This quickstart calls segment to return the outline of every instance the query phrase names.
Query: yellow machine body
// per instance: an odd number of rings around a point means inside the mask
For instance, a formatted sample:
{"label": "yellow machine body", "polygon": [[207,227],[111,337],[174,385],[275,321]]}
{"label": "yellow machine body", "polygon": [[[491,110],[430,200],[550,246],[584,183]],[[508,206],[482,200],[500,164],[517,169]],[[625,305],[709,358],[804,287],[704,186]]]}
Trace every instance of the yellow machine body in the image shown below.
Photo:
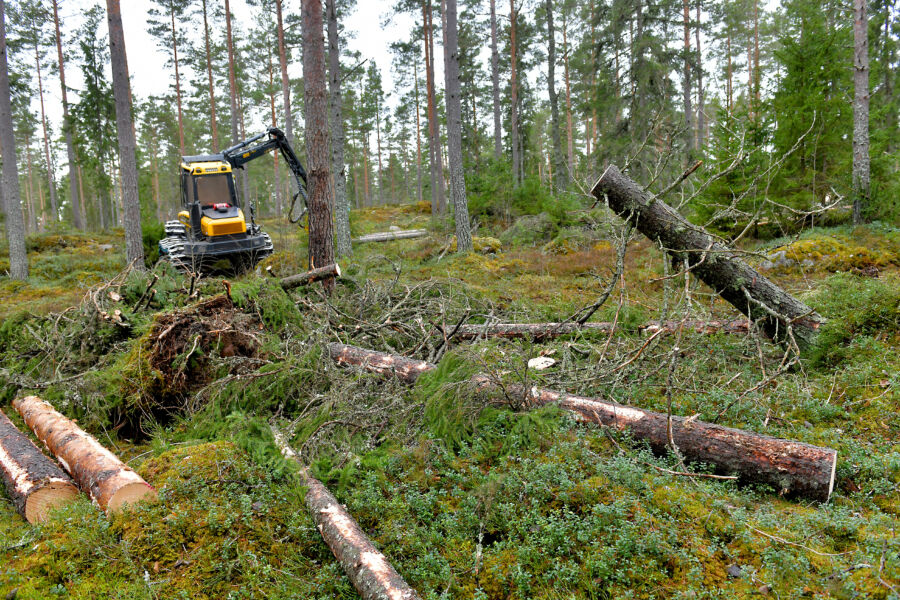
{"label": "yellow machine body", "polygon": [[245,219],[242,210],[238,209],[238,215],[233,217],[214,219],[204,216],[201,219],[201,229],[202,233],[208,236],[213,236],[245,233],[247,228]]}

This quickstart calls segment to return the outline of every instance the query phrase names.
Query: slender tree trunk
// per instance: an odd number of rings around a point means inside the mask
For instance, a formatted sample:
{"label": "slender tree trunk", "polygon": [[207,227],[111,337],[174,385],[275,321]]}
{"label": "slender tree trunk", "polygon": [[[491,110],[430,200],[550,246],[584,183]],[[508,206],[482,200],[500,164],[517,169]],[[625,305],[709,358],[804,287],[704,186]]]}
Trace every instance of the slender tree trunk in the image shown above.
{"label": "slender tree trunk", "polygon": [[216,104],[214,90],[214,84],[211,63],[211,52],[207,12],[207,0],[202,0],[206,62],[209,92],[212,144],[213,152],[218,152],[219,148],[216,114]]}
{"label": "slender tree trunk", "polygon": [[510,35],[511,69],[510,83],[511,89],[511,117],[510,121],[511,131],[512,163],[513,181],[516,186],[520,184],[519,173],[519,160],[518,103],[517,68],[516,27],[517,15],[515,5],[515,0],[510,0]]}
{"label": "slender tree trunk", "polygon": [[458,253],[470,252],[473,248],[469,218],[463,164],[462,141],[461,90],[459,74],[458,30],[457,15],[457,0],[444,0],[444,28],[445,78],[450,180],[451,184],[450,188],[455,220]]}
{"label": "slender tree trunk", "polygon": [[855,93],[854,112],[852,178],[853,198],[853,219],[856,224],[863,222],[863,213],[867,208],[870,191],[869,122],[869,74],[867,0],[854,0],[854,89]]}
{"label": "slender tree trunk", "polygon": [[705,126],[704,103],[703,76],[703,58],[701,48],[701,6],[702,0],[697,0],[696,9],[696,18],[695,33],[696,49],[697,97],[698,101],[697,112],[697,149],[702,148],[705,143]]}
{"label": "slender tree trunk", "polygon": [[[240,134],[240,139],[246,139],[245,117],[242,90],[240,86],[237,88],[238,100],[238,107]],[[242,177],[242,181],[243,195],[251,209],[255,214],[255,209],[256,203],[251,201],[251,193],[249,185],[249,177],[245,172]]]}
{"label": "slender tree trunk", "polygon": [[[280,171],[278,167],[279,159],[278,161],[279,153],[273,151],[273,166],[275,181],[275,198],[277,214],[281,215],[283,210],[282,195],[282,188],[281,184]],[[276,112],[274,90],[274,70],[271,50],[269,50],[268,55],[269,94],[270,102],[272,127],[277,127]]]}
{"label": "slender tree trunk", "polygon": [[572,115],[569,63],[569,50],[567,38],[567,25],[566,12],[563,13],[563,34],[564,56],[564,70],[566,97],[566,119],[567,141],[567,164],[570,177],[574,174],[575,165],[574,158],[573,113]]}
{"label": "slender tree trunk", "polygon": [[414,77],[416,114],[416,166],[417,188],[417,201],[422,203],[423,197],[421,147],[420,102],[418,72],[418,58],[414,62]]}
{"label": "slender tree trunk", "polygon": [[754,0],[754,80],[753,84],[754,90],[755,105],[759,107],[761,98],[760,94],[761,82],[760,60],[759,39],[759,0]]}
{"label": "slender tree trunk", "polygon": [[423,13],[426,55],[426,78],[428,106],[431,164],[432,202],[432,216],[441,215],[446,212],[446,203],[444,191],[442,153],[440,135],[440,126],[437,116],[434,65],[434,53],[432,11],[431,0],[424,0],[423,5]]}
{"label": "slender tree trunk", "polygon": [[277,21],[278,48],[281,73],[283,97],[285,116],[285,133],[289,143],[293,146],[295,146],[293,134],[293,120],[291,111],[290,88],[290,84],[287,69],[287,62],[286,47],[284,39],[284,33],[282,7],[283,0],[275,0]]}
{"label": "slender tree trunk", "polygon": [[336,0],[326,0],[326,10],[328,17],[328,37],[329,55],[332,161],[332,174],[334,183],[335,230],[337,257],[352,256],[352,249],[349,216],[350,209],[346,189],[346,172],[344,154],[345,141],[341,85],[342,77],[340,62],[340,44],[336,6]]}
{"label": "slender tree trunk", "polygon": [[[231,146],[239,142],[239,112],[237,96],[238,96],[235,66],[235,59],[231,20],[230,4],[230,0],[225,0],[226,38],[226,42],[228,55],[229,91],[230,104]],[[239,171],[238,176],[242,183],[246,178],[246,171]],[[243,199],[246,207],[249,202],[245,192]]]}
{"label": "slender tree trunk", "polygon": [[733,75],[732,58],[731,43],[732,39],[730,29],[726,40],[727,65],[727,70],[726,105],[728,114],[730,115],[733,109]]}
{"label": "slender tree trunk", "polygon": [[[42,73],[38,42],[36,34],[34,49],[35,53],[36,69],[39,88],[39,96],[41,111],[41,120],[43,135],[43,140],[48,183],[49,196],[53,222],[59,222],[59,209],[56,191],[55,176],[55,170],[51,158],[48,128],[48,122],[46,117],[44,97],[42,81]],[[37,35],[37,30],[35,26],[35,32]]]}
{"label": "slender tree trunk", "polygon": [[492,96],[493,104],[494,134],[494,152],[495,158],[499,160],[502,155],[502,140],[499,75],[498,29],[496,13],[496,0],[490,0],[491,51]]}
{"label": "slender tree trunk", "polygon": [[175,13],[174,8],[170,12],[174,64],[175,72],[176,94],[180,155],[185,155],[185,149],[182,102],[181,94],[177,39],[177,32],[175,20]]}
{"label": "slender tree trunk", "polygon": [[565,165],[562,150],[559,117],[559,106],[558,97],[555,85],[556,47],[554,22],[553,17],[553,0],[545,0],[547,16],[548,51],[548,88],[551,113],[551,120],[550,125],[551,129],[552,153],[553,162],[552,171],[556,174],[552,179],[556,191],[564,191],[568,185],[568,175]]}
{"label": "slender tree trunk", "polygon": [[[26,199],[25,204],[25,208],[27,213],[28,227],[28,231],[34,232],[38,231],[38,221],[34,201],[31,153],[30,148],[30,140],[26,145],[26,166],[27,170],[26,177],[25,195]],[[0,202],[2,202],[2,194],[0,194]],[[4,208],[4,215],[5,213],[5,205]]]}
{"label": "slender tree trunk", "polygon": [[158,164],[158,158],[159,146],[157,132],[151,133],[151,151],[150,156],[153,194],[157,220],[162,221],[164,218],[164,213],[160,195],[159,171]]}
{"label": "slender tree trunk", "polygon": [[28,277],[28,261],[25,240],[25,228],[20,196],[14,129],[12,118],[11,96],[9,78],[6,31],[5,26],[5,0],[0,0],[0,154],[3,158],[2,163],[2,198],[6,215],[5,227],[9,251],[10,273],[11,279],[24,280]]}
{"label": "slender tree trunk", "polygon": [[107,0],[109,38],[116,112],[120,166],[122,177],[122,189],[127,260],[137,270],[145,270],[142,236],[136,157],[136,145],[130,103],[130,85],[126,59],[126,52],[119,0]]}
{"label": "slender tree trunk", "polygon": [[376,179],[377,191],[377,195],[376,200],[378,204],[384,204],[383,192],[382,190],[383,176],[382,153],[380,127],[381,106],[378,97],[375,98],[376,109],[375,113],[376,121],[376,141],[377,163],[378,171]]}
{"label": "slender tree trunk", "polygon": [[[323,27],[323,13],[321,0],[302,0],[302,35],[304,44],[303,59],[304,92],[306,109],[306,138],[309,191],[309,258],[310,268],[324,267],[334,263],[334,251],[330,193],[330,170],[328,124],[328,97],[326,81]],[[323,281],[326,292],[330,292],[334,286],[334,278]]]}
{"label": "slender tree trunk", "polygon": [[58,0],[52,0],[53,4],[54,20],[58,58],[63,114],[63,126],[65,137],[67,154],[70,195],[70,200],[73,218],[73,226],[77,229],[84,229],[84,223],[81,217],[80,199],[75,178],[75,157],[71,131],[68,116],[68,104],[65,77],[64,62],[58,13]]}
{"label": "slender tree trunk", "polygon": [[694,130],[692,100],[691,69],[690,26],[690,9],[689,0],[683,0],[683,30],[684,34],[683,61],[683,94],[685,126],[686,162],[690,162],[693,158],[696,135]]}
{"label": "slender tree trunk", "polygon": [[753,62],[752,44],[753,42],[752,38],[748,38],[747,43],[747,57],[748,79],[747,89],[748,105],[748,116],[752,121],[754,117],[755,97],[754,88],[755,74]]}

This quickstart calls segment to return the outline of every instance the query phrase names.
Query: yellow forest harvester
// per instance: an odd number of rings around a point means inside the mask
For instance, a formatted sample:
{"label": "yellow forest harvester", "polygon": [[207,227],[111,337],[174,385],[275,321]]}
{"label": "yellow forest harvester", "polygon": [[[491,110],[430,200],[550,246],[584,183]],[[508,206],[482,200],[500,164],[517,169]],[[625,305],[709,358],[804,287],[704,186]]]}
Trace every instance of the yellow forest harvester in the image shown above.
{"label": "yellow forest harvester", "polygon": [[291,213],[298,197],[302,197],[302,212],[294,221],[299,220],[306,211],[306,172],[281,130],[271,127],[266,132],[245,140],[218,154],[181,157],[181,201],[183,209],[176,220],[165,223],[166,237],[159,242],[160,257],[181,269],[196,272],[211,268],[222,261],[229,261],[233,270],[250,269],[273,252],[272,239],[254,221],[254,207],[249,205],[250,218],[248,223],[236,189],[233,170],[243,168],[245,164],[273,150],[279,150],[293,174],[299,190],[294,194]]}

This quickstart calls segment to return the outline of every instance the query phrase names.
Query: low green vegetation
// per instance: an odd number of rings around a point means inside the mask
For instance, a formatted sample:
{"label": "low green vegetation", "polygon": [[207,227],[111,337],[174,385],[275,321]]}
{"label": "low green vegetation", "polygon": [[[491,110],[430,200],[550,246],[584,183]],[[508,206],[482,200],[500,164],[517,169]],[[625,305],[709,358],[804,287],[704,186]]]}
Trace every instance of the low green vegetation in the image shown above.
{"label": "low green vegetation", "polygon": [[[754,335],[642,335],[638,326],[655,318],[735,318],[734,311],[697,283],[667,280],[661,253],[642,239],[628,245],[625,277],[592,320],[617,321],[619,331],[535,342],[520,340],[443,341],[459,322],[562,320],[606,289],[615,261],[614,223],[602,211],[552,215],[538,207],[519,213],[551,223],[535,237],[536,226],[506,228],[504,218],[486,218],[477,236],[497,240],[500,249],[460,256],[451,251],[452,229],[439,222],[430,238],[355,246],[356,255],[341,265],[346,274],[328,299],[317,285],[285,293],[273,277],[305,270],[305,243],[294,227],[269,222],[278,250],[257,272],[231,279],[230,297],[219,277],[192,283],[163,265],[154,267],[156,295],[143,303],[149,275],[124,271],[120,238],[62,234],[31,239],[35,276],[25,285],[0,279],[4,312],[0,332],[0,405],[22,427],[8,403],[16,394],[37,393],[74,419],[138,470],[160,493],[160,501],[108,519],[85,499],[59,511],[46,524],[31,528],[0,495],[0,594],[18,598],[357,598],[307,513],[292,465],[282,460],[270,436],[269,423],[285,431],[306,464],[336,495],[408,582],[428,599],[709,598],[896,598],[900,589],[900,454],[896,390],[900,382],[900,256],[895,229],[881,226],[817,229],[757,247],[760,263],[781,249],[793,260],[766,272],[828,317],[816,347],[798,366],[784,370],[784,349]],[[466,382],[473,373],[487,373],[502,384],[515,382],[600,396],[645,408],[676,413],[839,450],[835,496],[825,505],[781,498],[776,490],[672,473],[707,473],[708,465],[681,465],[675,456],[657,456],[628,436],[576,423],[560,409],[525,410],[517,398],[485,393]],[[437,362],[439,367],[412,386],[333,365],[324,346],[336,340]],[[427,225],[426,206],[386,207],[354,212],[354,234]],[[809,268],[801,257],[858,255],[866,249],[866,266],[846,257]],[[557,360],[549,370],[528,370],[525,362],[540,355]],[[85,278],[59,285],[52,269],[66,277],[80,268]]]}

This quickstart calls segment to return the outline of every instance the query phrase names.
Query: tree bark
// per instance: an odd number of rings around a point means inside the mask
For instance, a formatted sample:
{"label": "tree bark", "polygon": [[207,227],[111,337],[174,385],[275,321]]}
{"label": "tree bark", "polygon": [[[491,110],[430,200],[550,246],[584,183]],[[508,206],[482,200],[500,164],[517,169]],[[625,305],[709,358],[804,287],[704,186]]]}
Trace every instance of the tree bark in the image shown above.
{"label": "tree bark", "polygon": [[[326,82],[323,27],[323,13],[321,0],[302,0],[303,72],[305,87],[307,160],[309,164],[308,180],[309,184],[309,268],[323,267],[334,264],[334,249],[330,193],[330,170],[328,128],[328,98]],[[328,278],[322,281],[327,293],[334,288],[334,278]]]}
{"label": "tree bark", "polygon": [[2,163],[2,193],[0,199],[3,202],[6,216],[5,226],[9,252],[11,278],[24,281],[28,276],[28,260],[25,239],[25,229],[20,197],[14,125],[13,126],[5,21],[5,0],[0,0],[0,154],[3,158]]}
{"label": "tree bark", "polygon": [[[237,85],[235,69],[235,58],[231,23],[230,0],[225,0],[226,37],[226,41],[228,56],[229,90],[230,105],[231,145],[236,144],[240,141],[239,134],[239,112],[237,98]],[[242,171],[237,175],[242,182],[246,177],[246,173]],[[249,201],[245,194],[244,201],[245,205],[249,205]]]}
{"label": "tree bark", "polygon": [[494,157],[499,160],[502,155],[502,136],[500,102],[499,67],[498,36],[498,29],[496,13],[496,0],[490,0],[491,53],[492,100],[493,106],[494,132]]}
{"label": "tree bark", "polygon": [[423,191],[421,165],[422,165],[421,154],[421,135],[420,112],[419,79],[418,81],[418,61],[416,56],[413,63],[414,69],[414,87],[415,99],[416,121],[416,169],[417,191],[417,202],[423,202]]}
{"label": "tree bark", "polygon": [[376,242],[383,242],[404,239],[423,237],[428,235],[427,229],[414,229],[416,230],[394,231],[368,234],[352,240],[357,243]]}
{"label": "tree bark", "polygon": [[390,564],[384,554],[379,551],[354,519],[321,482],[312,476],[307,468],[281,434],[273,428],[273,436],[284,457],[300,466],[298,473],[302,484],[307,490],[304,501],[322,537],[363,600],[419,600],[420,596],[410,587]]}
{"label": "tree bark", "polygon": [[854,109],[852,182],[853,196],[853,222],[858,225],[863,222],[863,213],[867,208],[870,192],[869,122],[869,73],[867,0],[854,0],[854,90],[855,94]]}
{"label": "tree bark", "polygon": [[328,35],[329,57],[332,160],[332,174],[334,182],[334,200],[336,244],[337,257],[352,256],[352,249],[349,216],[350,208],[346,190],[346,172],[344,154],[345,139],[343,117],[343,100],[341,88],[340,44],[336,4],[336,0],[326,0],[326,9],[328,17]]}
{"label": "tree bark", "polygon": [[4,413],[0,410],[0,474],[15,508],[28,522],[34,524],[44,521],[48,516],[49,511],[64,505],[76,498],[78,493],[76,486],[57,464],[47,457],[22,433],[13,424]]}
{"label": "tree bark", "polygon": [[202,6],[206,60],[210,106],[211,131],[212,141],[212,148],[214,153],[218,152],[219,148],[216,113],[216,106],[211,61],[211,52],[207,12],[207,0],[202,0]]}
{"label": "tree bark", "polygon": [[701,24],[701,6],[702,0],[697,0],[696,11],[695,38],[696,43],[697,87],[697,96],[698,100],[697,113],[697,148],[701,149],[705,142],[705,126],[703,78],[703,59],[700,40]]}
{"label": "tree bark", "polygon": [[46,168],[47,168],[48,190],[53,222],[58,222],[60,219],[54,171],[55,171],[51,158],[48,127],[48,123],[45,111],[45,106],[42,79],[42,73],[38,39],[39,35],[36,25],[33,24],[35,31],[35,42],[34,46],[39,98],[41,110],[41,119]]}
{"label": "tree bark", "polygon": [[174,3],[170,7],[170,14],[172,34],[173,56],[175,72],[176,94],[176,98],[178,121],[179,142],[180,154],[185,156],[185,150],[182,103],[181,95],[179,66],[177,44],[177,32],[175,20],[175,14]]}
{"label": "tree bark", "polygon": [[338,265],[336,263],[322,267],[303,273],[293,275],[280,279],[280,285],[285,290],[289,290],[309,284],[318,281],[331,278],[339,278],[341,275],[341,271]]}
{"label": "tree bark", "polygon": [[562,149],[560,128],[558,96],[555,85],[556,49],[555,30],[553,16],[553,0],[545,0],[548,42],[548,89],[551,112],[550,122],[553,157],[553,171],[555,175],[553,179],[554,188],[558,191],[564,191],[568,185],[568,172],[565,166]]}
{"label": "tree bark", "polygon": [[[665,454],[670,451],[670,436],[681,454],[689,461],[713,465],[720,474],[737,476],[740,483],[771,485],[781,494],[793,497],[804,497],[823,502],[828,500],[833,489],[837,454],[835,450],[698,421],[693,418],[671,416],[665,414],[641,409],[598,398],[586,398],[534,387],[527,389],[520,385],[502,386],[486,375],[475,375],[471,381],[485,392],[501,392],[508,397],[521,397],[524,406],[532,407],[553,404],[573,413],[577,420],[629,432],[636,440],[646,440],[657,454]],[[436,365],[403,357],[336,343],[328,345],[330,357],[340,365],[361,367],[366,370],[412,383],[423,373],[435,369]]]}
{"label": "tree bark", "polygon": [[678,263],[686,264],[693,273],[741,312],[754,320],[761,320],[764,331],[775,340],[788,341],[794,338],[802,351],[814,342],[819,326],[825,321],[817,313],[752,268],[733,250],[718,242],[699,226],[695,226],[660,199],[651,196],[611,164],[594,186],[591,193],[599,200],[607,199],[609,207],[655,243],[660,243]]}
{"label": "tree bark", "polygon": [[520,161],[519,150],[518,111],[517,63],[516,32],[516,26],[517,16],[515,6],[515,0],[510,0],[510,45],[511,73],[510,78],[511,100],[511,116],[510,120],[511,134],[512,160],[513,182],[517,187],[521,182],[519,178],[519,159]]}
{"label": "tree bark", "polygon": [[[287,62],[286,47],[284,37],[284,33],[282,9],[282,4],[283,0],[275,0],[277,21],[277,27],[279,58],[281,74],[283,94],[283,99],[285,115],[285,133],[288,140],[292,147],[295,146],[293,134],[293,120],[291,112],[290,87],[290,83],[287,70]],[[304,39],[304,48],[306,47]]]}
{"label": "tree bark", "polygon": [[432,216],[443,215],[446,211],[446,203],[443,186],[443,169],[440,133],[440,126],[437,115],[434,66],[434,53],[432,11],[431,0],[423,0],[423,13],[426,62],[427,105],[429,125],[429,137],[431,164]]}
{"label": "tree bark", "polygon": [[[279,160],[279,152],[273,152],[273,167],[275,183],[275,190],[276,210],[279,215],[283,213],[282,191],[280,173],[278,166]],[[269,96],[272,124],[273,128],[277,126],[274,87],[274,71],[271,48],[268,53]]]}
{"label": "tree bark", "polygon": [[472,251],[473,245],[470,225],[463,164],[462,145],[461,86],[460,84],[458,40],[457,5],[456,0],[444,0],[444,40],[446,101],[448,142],[448,153],[450,176],[450,188],[453,205],[458,254]]}
{"label": "tree bark", "polygon": [[58,58],[63,114],[63,126],[66,144],[71,207],[73,216],[73,226],[78,230],[84,229],[84,224],[81,213],[81,203],[78,191],[75,173],[75,158],[71,128],[68,115],[68,109],[67,90],[65,80],[64,58],[62,50],[61,36],[58,12],[58,0],[52,0]]}
{"label": "tree bark", "polygon": [[564,56],[564,70],[566,102],[566,120],[567,142],[567,162],[569,177],[573,176],[575,170],[574,151],[573,114],[572,115],[571,93],[569,63],[569,50],[567,36],[567,27],[566,10],[563,14],[563,34]]}
{"label": "tree bark", "polygon": [[693,124],[692,92],[691,81],[691,60],[690,37],[690,9],[689,0],[682,0],[683,10],[683,30],[684,34],[683,63],[683,94],[685,125],[686,162],[689,163],[693,158],[695,146],[695,135]]}
{"label": "tree bark", "polygon": [[124,36],[119,0],[107,0],[109,36],[117,125],[120,168],[122,175],[122,194],[127,261],[137,270],[145,271],[142,235],[136,157],[136,143],[131,111],[131,97]]}
{"label": "tree bark", "polygon": [[156,490],[97,441],[47,403],[35,396],[15,399],[13,405],[36,435],[71,475],[81,488],[107,513],[119,512],[126,503],[132,505],[143,500],[151,501],[156,499]]}

